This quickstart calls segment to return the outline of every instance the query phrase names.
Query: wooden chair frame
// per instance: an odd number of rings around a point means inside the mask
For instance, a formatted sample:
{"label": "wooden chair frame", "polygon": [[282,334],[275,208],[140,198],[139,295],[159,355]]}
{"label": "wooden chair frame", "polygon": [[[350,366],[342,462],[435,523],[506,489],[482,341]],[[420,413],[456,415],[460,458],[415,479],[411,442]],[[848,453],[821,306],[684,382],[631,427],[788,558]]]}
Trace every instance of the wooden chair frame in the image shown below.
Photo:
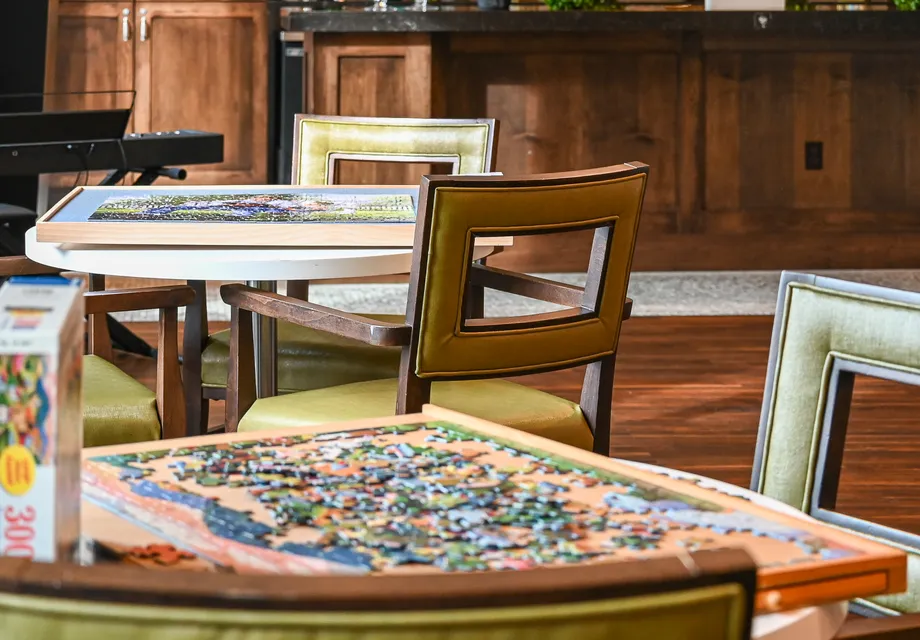
{"label": "wooden chair frame", "polygon": [[[227,400],[227,388],[204,388],[201,382],[201,353],[205,346],[209,332],[206,306],[205,302],[187,310],[183,347],[185,388],[190,435],[206,433],[209,419],[209,400]],[[292,171],[292,179],[299,174],[300,163],[301,133],[300,123],[306,118],[332,123],[380,125],[396,124],[441,126],[450,125],[491,124],[491,134],[487,145],[486,162],[487,172],[495,172],[499,128],[499,121],[492,119],[401,118],[383,117],[323,116],[319,115],[297,114],[295,118],[294,137],[294,157]],[[371,154],[339,153],[334,152],[326,174],[326,184],[334,184],[336,168],[339,160],[359,160],[379,162],[420,163],[445,163],[445,157],[430,155]],[[286,282],[288,297],[306,301],[309,297],[309,281],[299,280]],[[189,285],[193,287],[202,301],[206,301],[206,282],[190,281]],[[474,310],[478,308],[481,316],[482,310],[482,291],[471,293],[470,302]],[[502,252],[502,247],[496,247],[492,255]]]}
{"label": "wooden chair frame", "polygon": [[[417,377],[412,369],[418,354],[422,299],[426,275],[424,262],[430,242],[433,196],[438,186],[481,184],[488,187],[543,186],[585,183],[614,178],[623,178],[648,171],[647,164],[631,163],[601,170],[532,176],[519,179],[475,177],[427,177],[423,178],[409,291],[406,324],[387,323],[236,284],[221,287],[222,298],[231,308],[230,366],[226,407],[226,430],[236,431],[241,419],[256,400],[253,349],[252,314],[256,313],[374,345],[402,347],[396,409],[398,415],[417,412],[430,400],[431,379]],[[570,304],[574,309],[528,316],[520,319],[481,319],[466,313],[466,324],[493,329],[564,323],[595,313],[603,286],[613,230],[604,224],[595,230],[586,285],[582,288],[481,265],[472,266],[466,287],[487,287],[559,304]],[[579,404],[594,435],[594,452],[609,455],[613,384],[616,356],[615,352],[593,360],[559,366],[529,367],[526,373],[548,372],[588,364]],[[489,375],[439,377],[438,380],[507,377],[508,373]],[[632,304],[628,297],[624,304],[623,320],[628,317]],[[467,292],[461,292],[465,311],[469,311]]]}
{"label": "wooden chair frame", "polygon": [[726,584],[738,584],[744,589],[746,609],[744,638],[749,636],[756,595],[756,564],[741,548],[699,551],[638,561],[608,562],[586,565],[538,568],[526,571],[483,572],[418,576],[311,576],[196,573],[191,581],[171,571],[158,571],[123,565],[76,566],[63,563],[33,563],[24,559],[0,558],[0,592],[121,604],[144,604],[160,606],[167,617],[169,607],[264,611],[347,612],[427,611],[530,606],[663,594]]}
{"label": "wooden chair frame", "polygon": [[[88,353],[98,356],[114,364],[114,356],[108,331],[106,314],[118,312],[154,309],[160,310],[158,336],[156,400],[163,438],[186,437],[186,424],[185,401],[178,358],[178,308],[192,303],[195,297],[195,291],[189,286],[173,285],[167,286],[109,291],[88,292],[84,294],[85,313],[88,321]],[[0,278],[21,275],[51,275],[63,273],[60,269],[39,265],[26,257],[0,257]]]}

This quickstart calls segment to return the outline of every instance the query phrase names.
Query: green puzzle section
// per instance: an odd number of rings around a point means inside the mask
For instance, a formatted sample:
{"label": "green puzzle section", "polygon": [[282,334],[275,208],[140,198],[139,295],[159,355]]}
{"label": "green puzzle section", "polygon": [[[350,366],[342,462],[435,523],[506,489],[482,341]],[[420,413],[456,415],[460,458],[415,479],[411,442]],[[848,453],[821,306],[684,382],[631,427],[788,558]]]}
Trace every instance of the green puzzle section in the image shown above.
{"label": "green puzzle section", "polygon": [[[423,565],[446,571],[509,569],[619,557],[636,557],[665,548],[695,549],[723,545],[742,535],[770,538],[785,545],[789,556],[777,565],[853,556],[857,553],[783,524],[696,498],[624,475],[584,465],[550,453],[439,421],[319,434],[309,434],[95,458],[95,462],[116,467],[126,490],[150,499],[168,501],[200,512],[203,524],[215,536],[272,551],[320,559],[366,571],[381,571],[407,565]],[[238,511],[224,506],[219,499],[203,495],[195,487],[225,487],[231,491],[245,491],[254,509],[265,508],[271,518],[253,518],[253,511]],[[168,458],[170,481],[153,482],[151,462]],[[307,527],[315,531],[310,544],[285,540],[295,527]]]}

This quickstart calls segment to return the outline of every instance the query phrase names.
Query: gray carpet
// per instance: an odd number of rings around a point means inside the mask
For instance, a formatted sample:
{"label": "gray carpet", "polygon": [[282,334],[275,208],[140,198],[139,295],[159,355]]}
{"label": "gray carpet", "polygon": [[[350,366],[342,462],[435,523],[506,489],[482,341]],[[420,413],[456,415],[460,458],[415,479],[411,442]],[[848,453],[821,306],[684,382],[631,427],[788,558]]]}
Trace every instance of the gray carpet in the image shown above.
{"label": "gray carpet", "polygon": [[[780,271],[724,271],[720,272],[639,272],[632,274],[628,294],[634,301],[633,316],[701,316],[774,315]],[[313,284],[310,290],[310,301],[345,311],[369,313],[404,314],[407,294],[407,284],[353,284],[331,285]],[[920,291],[920,270],[863,270],[859,271],[817,271],[812,273],[895,288]],[[514,316],[550,311],[562,307],[498,292],[486,291],[486,316]],[[209,288],[208,301],[209,319],[229,321],[229,308],[222,303],[216,288]],[[546,278],[577,285],[585,283],[583,274],[542,274]],[[148,321],[157,318],[154,311],[116,314],[122,321]]]}

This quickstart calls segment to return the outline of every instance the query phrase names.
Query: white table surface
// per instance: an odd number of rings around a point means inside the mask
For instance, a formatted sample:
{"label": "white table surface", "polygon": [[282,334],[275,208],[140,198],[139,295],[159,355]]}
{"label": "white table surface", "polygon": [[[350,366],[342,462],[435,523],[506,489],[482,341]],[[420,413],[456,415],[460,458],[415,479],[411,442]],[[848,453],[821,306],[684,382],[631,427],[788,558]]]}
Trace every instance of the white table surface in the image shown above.
{"label": "white table surface", "polygon": [[[301,249],[258,247],[219,247],[61,244],[37,242],[35,227],[26,232],[26,255],[34,262],[70,271],[111,276],[181,280],[214,281],[263,281],[314,280],[361,277],[408,273],[411,265],[412,248],[327,248]],[[483,258],[495,250],[491,247],[476,247],[473,259]]]}
{"label": "white table surface", "polygon": [[[848,609],[847,601],[820,606],[807,607],[793,611],[755,616],[753,623],[752,640],[832,640],[845,621]],[[811,520],[806,514],[786,504],[737,486],[689,473],[634,461],[619,459],[617,461],[656,473],[663,474],[676,479],[699,481],[699,486],[718,490],[728,494],[749,499],[753,503],[796,518]]]}

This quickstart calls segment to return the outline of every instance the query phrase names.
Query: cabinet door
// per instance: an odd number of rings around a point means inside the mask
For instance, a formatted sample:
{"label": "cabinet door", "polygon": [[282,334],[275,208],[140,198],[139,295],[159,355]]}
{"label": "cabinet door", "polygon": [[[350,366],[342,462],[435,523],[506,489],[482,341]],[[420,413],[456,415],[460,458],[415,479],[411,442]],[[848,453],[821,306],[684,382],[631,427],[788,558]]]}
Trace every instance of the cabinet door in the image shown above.
{"label": "cabinet door", "polygon": [[[130,93],[134,88],[134,53],[133,2],[96,2],[61,2],[58,6],[57,38],[54,49],[53,67],[47,90],[51,95],[46,100],[46,109],[74,110],[114,108],[125,108],[131,105],[132,97]],[[52,185],[72,185],[76,178],[73,174],[58,174],[52,177]],[[105,174],[101,172],[92,174],[87,180],[89,184],[96,184]],[[81,183],[87,178],[80,176]]]}
{"label": "cabinet door", "polygon": [[137,100],[135,110],[137,130],[156,131],[186,128],[216,132],[224,135],[224,162],[217,165],[188,165],[188,182],[202,184],[247,184],[267,182],[268,139],[268,76],[269,70],[267,5],[263,3],[209,2],[179,3],[138,1],[135,6],[137,30],[136,69]]}

